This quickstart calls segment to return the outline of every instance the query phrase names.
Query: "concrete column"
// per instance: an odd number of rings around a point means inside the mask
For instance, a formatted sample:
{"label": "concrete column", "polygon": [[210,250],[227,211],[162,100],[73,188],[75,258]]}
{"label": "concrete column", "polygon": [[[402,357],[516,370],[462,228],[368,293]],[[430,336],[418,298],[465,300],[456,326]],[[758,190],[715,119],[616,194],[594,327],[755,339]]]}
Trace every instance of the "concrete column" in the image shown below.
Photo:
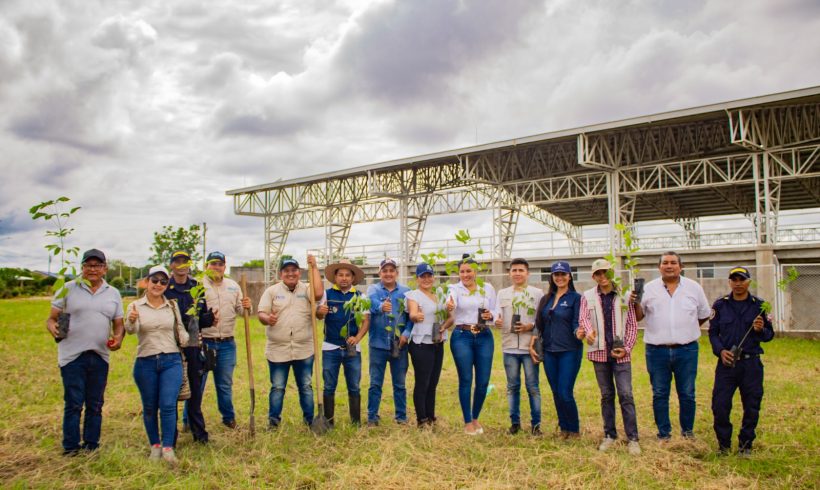
{"label": "concrete column", "polygon": [[774,303],[776,296],[776,278],[773,246],[761,245],[755,250],[756,264],[755,279],[757,283],[757,290],[756,295],[767,301]]}

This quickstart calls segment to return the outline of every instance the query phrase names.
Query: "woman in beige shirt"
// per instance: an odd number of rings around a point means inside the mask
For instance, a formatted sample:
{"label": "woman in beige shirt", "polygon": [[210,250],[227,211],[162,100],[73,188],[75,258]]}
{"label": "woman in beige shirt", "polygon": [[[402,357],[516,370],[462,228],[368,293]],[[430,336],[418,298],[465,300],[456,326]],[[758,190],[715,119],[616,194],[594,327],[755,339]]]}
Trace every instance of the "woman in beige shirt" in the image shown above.
{"label": "woman in beige shirt", "polygon": [[[178,344],[186,345],[189,336],[182,324],[177,306],[163,296],[170,277],[166,268],[160,265],[151,268],[148,275],[148,286],[144,296],[129,305],[124,329],[130,334],[136,334],[138,338],[137,354],[133,374],[141,396],[143,408],[143,421],[151,447],[150,460],[162,459],[174,465],[177,461],[174,452],[175,437],[177,421],[177,400],[183,378],[181,352]],[[175,338],[174,328],[178,332],[179,341]],[[162,435],[160,439],[160,426]]]}

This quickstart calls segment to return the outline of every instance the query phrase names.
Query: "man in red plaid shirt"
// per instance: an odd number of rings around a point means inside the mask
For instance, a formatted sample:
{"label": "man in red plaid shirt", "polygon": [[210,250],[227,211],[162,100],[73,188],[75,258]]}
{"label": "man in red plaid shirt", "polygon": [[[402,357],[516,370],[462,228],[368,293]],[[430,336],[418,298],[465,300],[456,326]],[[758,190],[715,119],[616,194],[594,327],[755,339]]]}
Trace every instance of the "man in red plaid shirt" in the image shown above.
{"label": "man in red plaid shirt", "polygon": [[580,304],[579,326],[584,329],[588,345],[587,354],[588,359],[593,362],[597,381],[601,392],[601,406],[604,425],[604,438],[599,447],[599,451],[607,451],[617,440],[615,400],[616,388],[624,422],[624,426],[628,440],[628,452],[633,455],[640,455],[640,450],[635,407],[632,394],[631,361],[630,354],[636,341],[637,333],[637,323],[634,304],[635,298],[633,293],[625,304],[611,281],[614,272],[611,263],[604,259],[597,259],[592,266],[592,276],[598,285],[584,292]]}

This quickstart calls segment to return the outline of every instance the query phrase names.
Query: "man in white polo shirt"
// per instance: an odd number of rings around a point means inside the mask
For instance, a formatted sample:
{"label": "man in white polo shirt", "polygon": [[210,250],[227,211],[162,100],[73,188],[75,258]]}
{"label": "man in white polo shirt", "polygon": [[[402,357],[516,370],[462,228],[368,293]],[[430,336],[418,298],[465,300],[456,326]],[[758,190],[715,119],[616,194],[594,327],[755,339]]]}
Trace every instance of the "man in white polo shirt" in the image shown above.
{"label": "man in white polo shirt", "polygon": [[680,408],[679,418],[682,435],[687,438],[692,437],[696,406],[695,397],[695,383],[698,361],[698,340],[701,334],[700,327],[709,317],[711,308],[702,288],[697,282],[681,276],[683,262],[675,251],[667,251],[660,257],[659,264],[660,277],[646,284],[644,295],[636,309],[636,316],[639,321],[645,317],[644,341],[646,345],[646,363],[653,392],[653,411],[659,439],[665,441],[671,439],[671,424],[669,416],[669,401],[671,382],[674,376]]}

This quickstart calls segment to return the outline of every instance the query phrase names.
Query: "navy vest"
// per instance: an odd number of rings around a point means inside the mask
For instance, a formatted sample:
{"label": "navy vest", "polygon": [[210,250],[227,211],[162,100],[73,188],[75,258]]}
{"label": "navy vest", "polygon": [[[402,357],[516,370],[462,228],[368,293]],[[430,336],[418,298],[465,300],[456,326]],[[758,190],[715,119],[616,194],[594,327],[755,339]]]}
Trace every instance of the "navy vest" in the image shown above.
{"label": "navy vest", "polygon": [[346,338],[341,337],[340,333],[343,326],[347,324],[348,331],[347,336],[355,336],[358,332],[353,312],[346,312],[344,309],[344,303],[351,299],[355,295],[359,296],[362,294],[354,288],[346,293],[341,292],[336,286],[326,290],[328,313],[325,318],[325,341],[332,344],[340,346],[346,345]]}

